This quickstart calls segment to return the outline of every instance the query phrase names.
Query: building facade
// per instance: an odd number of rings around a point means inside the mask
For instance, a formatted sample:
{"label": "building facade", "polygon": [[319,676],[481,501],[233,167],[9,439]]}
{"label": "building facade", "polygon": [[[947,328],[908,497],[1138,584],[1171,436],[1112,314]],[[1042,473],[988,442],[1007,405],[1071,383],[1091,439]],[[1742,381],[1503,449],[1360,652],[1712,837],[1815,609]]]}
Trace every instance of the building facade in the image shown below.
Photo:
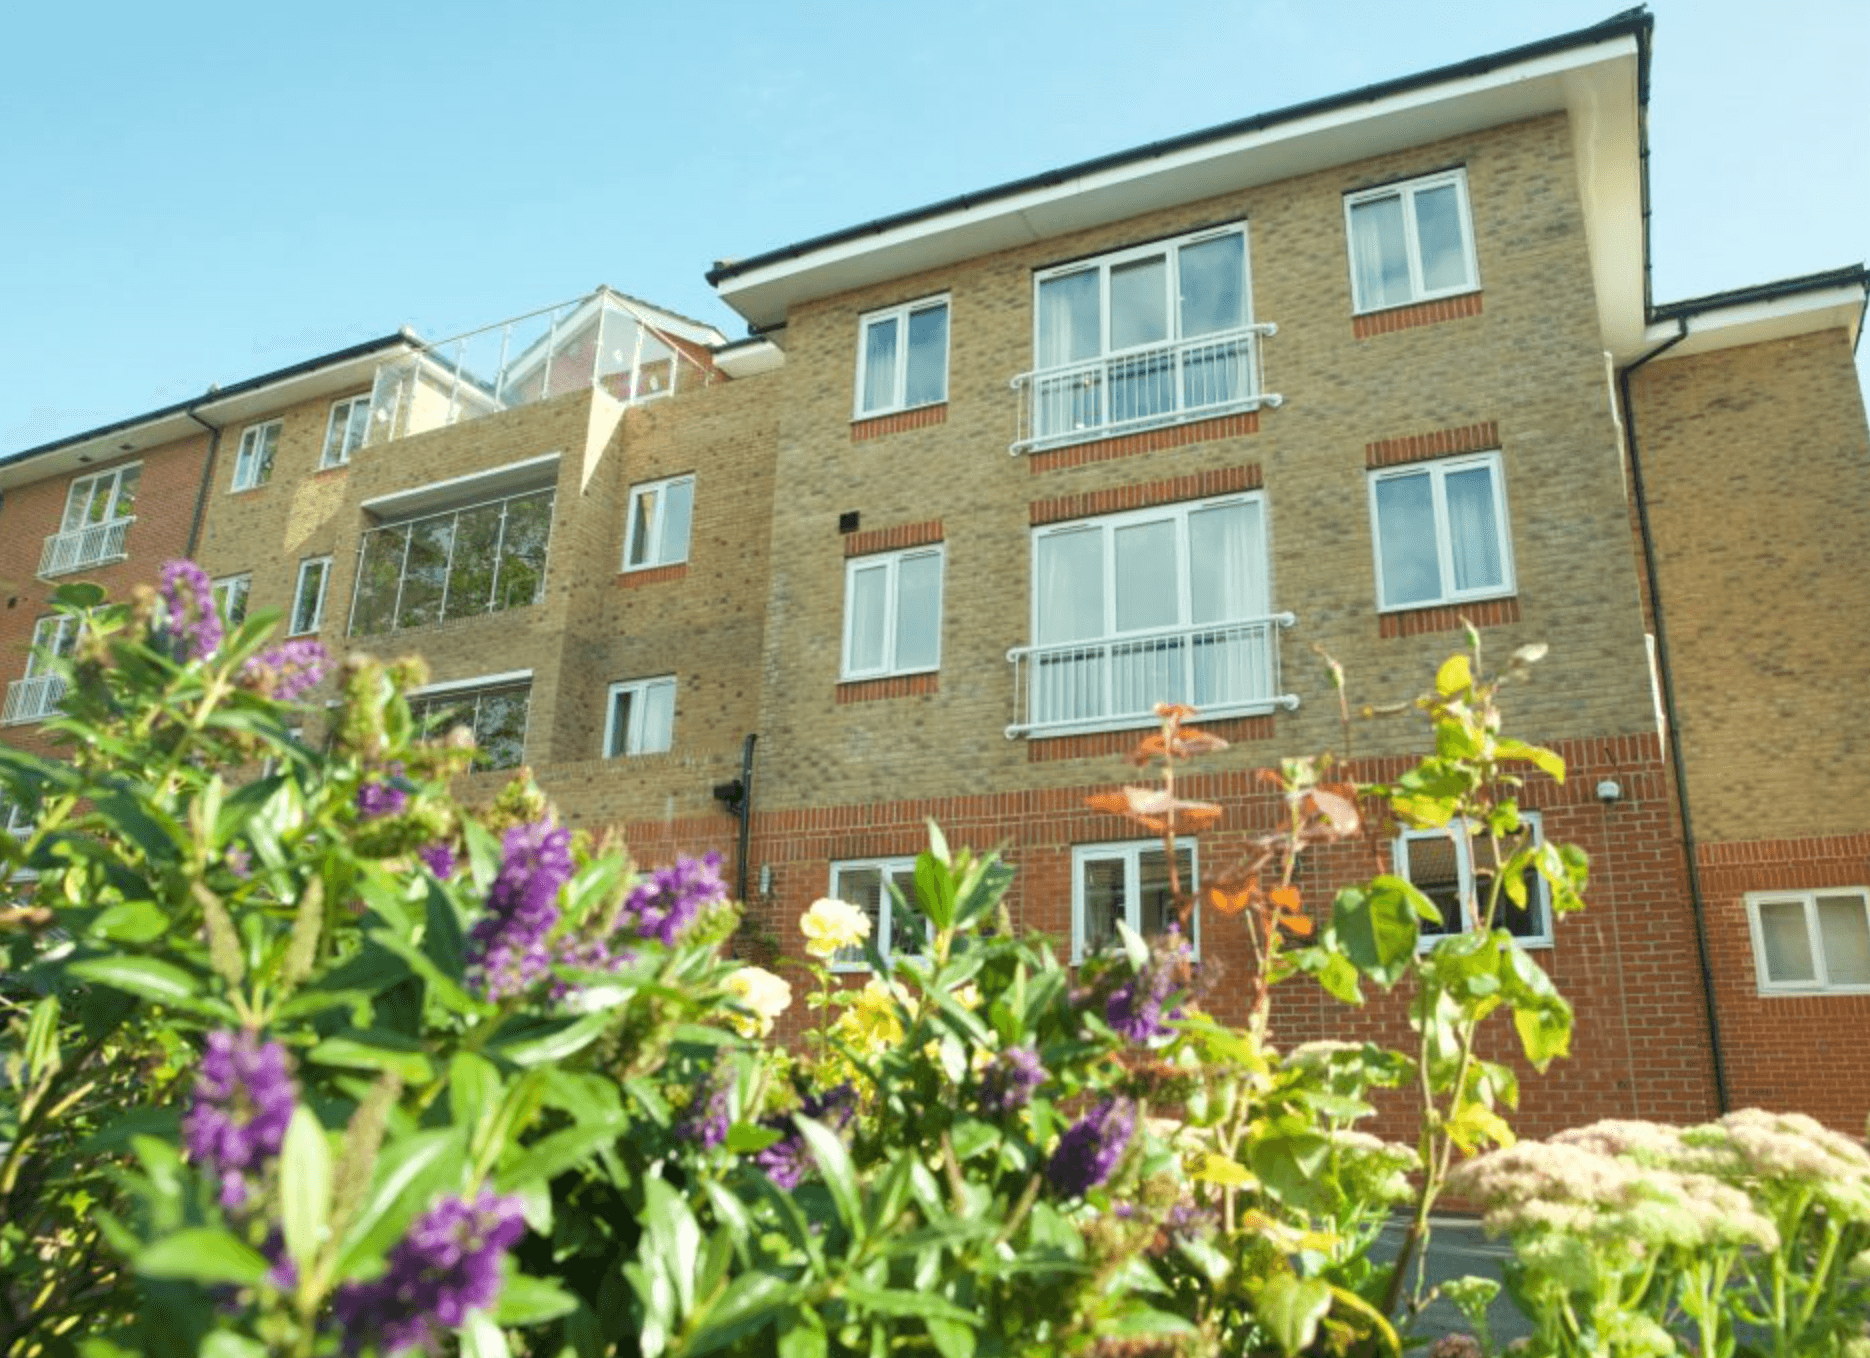
{"label": "building facade", "polygon": [[[185,549],[236,595],[341,650],[426,657],[425,710],[471,725],[497,764],[527,764],[576,824],[619,827],[640,859],[719,848],[740,878],[754,927],[786,941],[802,908],[827,893],[870,904],[886,947],[913,950],[917,929],[887,899],[937,820],[952,841],[999,849],[1019,870],[1011,908],[1077,960],[1126,923],[1160,923],[1165,856],[1084,799],[1119,782],[1156,701],[1189,701],[1229,743],[1185,788],[1226,815],[1180,855],[1198,879],[1238,860],[1281,811],[1255,769],[1344,743],[1323,651],[1365,702],[1411,698],[1473,623],[1490,657],[1542,642],[1550,652],[1509,702],[1514,731],[1565,755],[1569,777],[1527,784],[1538,833],[1591,853],[1591,909],[1557,922],[1539,899],[1515,923],[1579,1013],[1573,1058],[1525,1085],[1523,1126],[1534,1132],[1595,1116],[1701,1119],[1728,1105],[1801,1107],[1856,1132],[1870,1107],[1870,824],[1851,714],[1870,661],[1851,527],[1870,511],[1870,447],[1852,357],[1870,285],[1861,267],[1663,307],[1648,298],[1644,120],[1651,21],[1639,11],[1575,34],[1058,171],[719,266],[708,277],[754,332],[743,341],[610,291],[439,346],[403,334],[0,463],[19,558],[4,569],[25,610],[5,639],[25,688],[4,735],[30,742],[46,702],[27,657],[49,557],[120,588]],[[1372,833],[1307,859],[1299,886],[1315,912],[1341,883],[1385,869],[1445,892],[1482,870],[1464,846]],[[1397,996],[1352,1011],[1294,982],[1275,1008],[1279,1037],[1401,1038]],[[1212,1006],[1226,1016],[1250,960],[1237,920],[1196,921]],[[1351,776],[1390,777],[1422,750],[1423,727],[1392,718],[1357,726]],[[133,454],[146,470],[117,556],[91,561],[122,507],[96,488]]]}

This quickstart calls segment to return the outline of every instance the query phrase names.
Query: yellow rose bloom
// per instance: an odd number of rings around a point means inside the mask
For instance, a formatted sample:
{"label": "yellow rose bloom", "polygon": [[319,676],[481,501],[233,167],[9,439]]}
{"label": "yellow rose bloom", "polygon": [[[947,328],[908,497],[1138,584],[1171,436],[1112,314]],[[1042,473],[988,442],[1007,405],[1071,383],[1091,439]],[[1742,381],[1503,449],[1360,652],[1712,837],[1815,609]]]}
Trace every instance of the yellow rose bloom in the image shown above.
{"label": "yellow rose bloom", "polygon": [[856,906],[834,898],[821,898],[815,902],[801,918],[800,925],[806,940],[806,949],[812,956],[828,960],[841,949],[861,945],[871,932],[871,924],[867,915]]}

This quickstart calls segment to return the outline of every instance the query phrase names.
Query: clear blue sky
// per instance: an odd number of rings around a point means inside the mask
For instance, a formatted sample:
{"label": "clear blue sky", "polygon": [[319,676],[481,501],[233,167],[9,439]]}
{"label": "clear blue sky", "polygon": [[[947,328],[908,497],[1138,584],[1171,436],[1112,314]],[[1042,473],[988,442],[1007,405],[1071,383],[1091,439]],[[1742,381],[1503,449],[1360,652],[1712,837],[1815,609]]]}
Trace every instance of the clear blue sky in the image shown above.
{"label": "clear blue sky", "polygon": [[[1043,0],[646,3],[641,0],[412,4],[107,1],[13,6],[0,51],[0,123],[6,153],[0,227],[0,456],[411,325],[437,339],[608,284],[743,334],[701,277],[714,258],[744,255],[1025,174],[1586,26],[1613,15],[1623,0]],[[1870,256],[1870,100],[1864,91],[1870,8],[1864,0],[1659,0],[1651,111],[1654,285],[1659,302],[1859,262]]]}

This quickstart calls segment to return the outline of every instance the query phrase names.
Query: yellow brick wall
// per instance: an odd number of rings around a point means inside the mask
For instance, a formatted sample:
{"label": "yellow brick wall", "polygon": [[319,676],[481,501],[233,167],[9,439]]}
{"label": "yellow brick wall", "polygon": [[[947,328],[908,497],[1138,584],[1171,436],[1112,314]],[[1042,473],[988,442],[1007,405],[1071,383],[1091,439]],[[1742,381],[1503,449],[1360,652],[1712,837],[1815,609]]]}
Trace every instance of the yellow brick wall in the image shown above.
{"label": "yellow brick wall", "polygon": [[1861,709],[1870,683],[1870,594],[1862,561],[1870,527],[1870,446],[1849,337],[1842,329],[1682,358],[1663,357],[1635,373],[1631,399],[1648,494],[1697,838],[1709,842],[1852,834],[1870,828],[1870,764]]}
{"label": "yellow brick wall", "polygon": [[[1277,717],[1273,735],[1224,758],[1242,766],[1337,741],[1337,719],[1314,643],[1346,662],[1356,693],[1380,699],[1411,695],[1460,635],[1379,636],[1365,467],[1370,442],[1495,423],[1504,462],[1521,619],[1486,631],[1495,657],[1528,640],[1553,644],[1535,685],[1513,699],[1516,727],[1554,737],[1654,730],[1623,486],[1567,126],[1558,116],[1487,131],[1038,244],[797,308],[788,318],[766,643],[765,807],[1069,785],[1116,770],[1115,759],[1028,762],[1026,743],[1002,737],[1014,709],[1008,648],[1030,640],[1030,502],[1257,464],[1266,490],[1273,606],[1299,615],[1281,644],[1286,686],[1304,699],[1299,713]],[[1242,218],[1248,223],[1254,319],[1280,326],[1265,348],[1266,385],[1287,403],[1260,413],[1258,432],[1046,471],[1006,450],[1016,435],[1017,398],[1008,381],[1032,365],[1032,271],[1051,264]],[[1483,287],[1481,313],[1359,339],[1354,332],[1342,210],[1346,190],[1465,164]],[[845,566],[837,517],[859,511],[865,532],[940,517],[948,547],[939,692],[836,704]],[[864,311],[946,291],[952,298],[949,402],[941,422],[854,441],[850,421],[857,320]],[[1359,733],[1360,753],[1407,748],[1417,737],[1415,725]]]}

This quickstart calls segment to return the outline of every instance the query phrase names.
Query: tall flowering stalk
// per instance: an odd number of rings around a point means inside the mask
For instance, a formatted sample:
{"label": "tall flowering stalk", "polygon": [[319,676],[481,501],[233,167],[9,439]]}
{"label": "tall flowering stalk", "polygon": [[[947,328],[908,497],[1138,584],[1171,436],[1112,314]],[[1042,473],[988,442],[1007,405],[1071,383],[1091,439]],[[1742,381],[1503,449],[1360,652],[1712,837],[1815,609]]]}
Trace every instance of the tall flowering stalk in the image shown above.
{"label": "tall flowering stalk", "polygon": [[470,975],[488,998],[497,1001],[522,995],[547,976],[554,959],[546,940],[560,919],[556,898],[573,873],[568,831],[545,820],[510,828],[504,836],[502,865],[486,896],[486,912],[470,933],[467,961]]}
{"label": "tall flowering stalk", "polygon": [[193,560],[175,559],[164,563],[159,570],[160,596],[164,606],[166,627],[177,643],[178,659],[184,663],[208,659],[218,650],[224,638],[224,626],[214,599],[212,583],[206,572]]}
{"label": "tall flowering stalk", "polygon": [[183,1139],[191,1160],[212,1172],[218,1181],[220,1204],[231,1211],[246,1206],[261,1176],[280,1150],[298,1098],[283,1046],[276,1042],[260,1042],[254,1033],[210,1032],[197,1076],[192,1104],[182,1121]]}

